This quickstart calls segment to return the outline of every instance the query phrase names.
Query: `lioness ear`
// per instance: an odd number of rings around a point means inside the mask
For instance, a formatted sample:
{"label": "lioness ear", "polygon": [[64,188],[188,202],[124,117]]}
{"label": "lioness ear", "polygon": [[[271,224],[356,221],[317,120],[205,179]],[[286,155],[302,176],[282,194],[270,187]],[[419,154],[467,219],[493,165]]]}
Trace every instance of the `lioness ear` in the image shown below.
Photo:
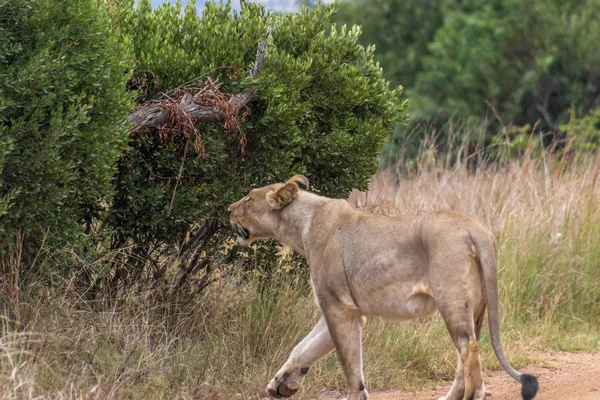
{"label": "lioness ear", "polygon": [[309,187],[309,180],[303,175],[295,175],[286,182],[288,183],[292,182],[297,185],[299,189],[307,191]]}
{"label": "lioness ear", "polygon": [[266,196],[267,204],[272,208],[270,209],[279,210],[291,203],[293,199],[297,196],[299,189],[295,182],[288,182],[282,187],[276,191],[270,191]]}

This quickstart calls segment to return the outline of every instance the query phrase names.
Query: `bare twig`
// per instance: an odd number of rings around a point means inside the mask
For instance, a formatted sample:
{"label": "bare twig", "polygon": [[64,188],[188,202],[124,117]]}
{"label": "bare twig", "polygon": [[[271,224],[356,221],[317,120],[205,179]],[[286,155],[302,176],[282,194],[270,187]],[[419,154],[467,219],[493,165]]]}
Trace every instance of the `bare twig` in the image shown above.
{"label": "bare twig", "polygon": [[175,186],[173,191],[172,196],[169,207],[167,212],[167,216],[170,216],[174,202],[175,198],[175,196],[180,180],[182,176],[184,165],[186,158],[187,152],[189,147],[190,139],[188,138],[186,142],[178,175],[175,182]]}
{"label": "bare twig", "polygon": [[548,102],[544,101],[544,104],[536,104],[537,109],[541,114],[546,122],[553,131],[555,128],[554,122],[551,117],[547,108],[547,103]]}

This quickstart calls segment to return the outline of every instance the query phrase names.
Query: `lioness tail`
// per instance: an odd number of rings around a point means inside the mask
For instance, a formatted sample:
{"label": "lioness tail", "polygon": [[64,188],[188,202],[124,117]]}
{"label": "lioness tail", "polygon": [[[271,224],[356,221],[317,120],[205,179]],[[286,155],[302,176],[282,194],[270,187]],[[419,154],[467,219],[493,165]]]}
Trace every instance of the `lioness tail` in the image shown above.
{"label": "lioness tail", "polygon": [[498,296],[496,243],[491,233],[483,234],[483,231],[471,232],[471,239],[475,247],[482,268],[487,302],[489,327],[492,345],[496,356],[500,364],[509,375],[522,384],[522,389],[521,393],[524,400],[530,400],[534,398],[538,390],[538,382],[535,376],[528,374],[519,373],[510,365],[505,356],[501,345],[498,312]]}

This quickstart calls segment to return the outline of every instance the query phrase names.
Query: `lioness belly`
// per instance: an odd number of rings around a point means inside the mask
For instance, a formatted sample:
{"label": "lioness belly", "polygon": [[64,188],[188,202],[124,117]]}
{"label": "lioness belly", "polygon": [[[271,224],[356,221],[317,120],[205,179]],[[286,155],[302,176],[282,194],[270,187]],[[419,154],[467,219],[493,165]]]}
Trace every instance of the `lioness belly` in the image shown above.
{"label": "lioness belly", "polygon": [[357,297],[356,301],[362,315],[379,316],[388,319],[400,321],[429,316],[433,314],[437,309],[435,300],[431,294],[431,290],[428,284],[421,282],[416,283],[401,283],[394,285],[390,285],[380,290],[374,290],[368,294],[361,292]]}

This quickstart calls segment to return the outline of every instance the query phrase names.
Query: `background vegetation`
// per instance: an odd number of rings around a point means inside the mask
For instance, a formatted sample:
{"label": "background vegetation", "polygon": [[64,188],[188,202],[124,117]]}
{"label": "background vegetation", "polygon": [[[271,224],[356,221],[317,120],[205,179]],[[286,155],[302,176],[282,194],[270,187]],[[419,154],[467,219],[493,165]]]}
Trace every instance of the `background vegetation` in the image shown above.
{"label": "background vegetation", "polygon": [[[592,38],[599,37],[600,5],[597,0],[567,1],[543,0],[532,3],[520,0],[468,1],[445,0],[409,1],[354,0],[341,2],[336,22],[362,25],[363,33],[360,40],[377,46],[376,58],[382,65],[385,77],[406,87],[411,104],[411,124],[396,129],[384,158],[393,163],[400,143],[411,139],[416,150],[422,137],[411,136],[415,126],[431,126],[440,131],[436,138],[442,145],[450,135],[444,122],[450,117],[462,123],[475,122],[484,130],[470,139],[490,145],[499,136],[518,147],[531,134],[538,135],[545,146],[563,147],[567,139],[564,125],[574,118],[583,117],[600,105],[600,43]],[[576,136],[595,135],[591,132],[578,132]],[[517,129],[502,129],[513,125]],[[494,152],[495,146],[487,150]]]}
{"label": "background vegetation", "polygon": [[[375,213],[410,214],[451,208],[474,216],[491,226],[499,242],[501,311],[505,349],[516,367],[534,361],[537,349],[596,350],[600,348],[599,268],[600,244],[600,155],[600,75],[597,0],[524,2],[505,0],[491,2],[353,0],[328,6],[311,6],[298,13],[274,15],[255,3],[242,3],[242,11],[232,11],[230,3],[208,4],[200,17],[192,4],[183,10],[179,3],[152,10],[149,1],[102,1],[0,0],[0,398],[168,398],[245,399],[264,395],[265,384],[317,318],[305,267],[298,256],[272,242],[239,250],[227,226],[226,206],[252,188],[304,172],[318,193],[348,198],[355,206]],[[403,327],[372,320],[365,331],[366,377],[370,388],[412,388],[452,379],[456,357],[442,321],[436,317]],[[232,95],[258,83],[258,97],[234,119],[234,128],[204,123],[188,129],[177,124],[128,133],[127,112],[146,102],[212,88],[216,107]],[[345,388],[336,356],[329,355],[312,369],[302,394],[312,397],[319,389]],[[251,79],[257,44],[272,26],[263,74]],[[499,368],[484,334],[483,357],[487,368]],[[413,116],[409,123],[400,83],[407,86]],[[377,173],[379,153],[385,162]]]}
{"label": "background vegetation", "polygon": [[[230,3],[207,4],[201,17],[192,2],[183,10],[179,3],[152,9],[149,1],[98,2],[73,2],[56,7],[47,1],[23,0],[2,4],[4,42],[2,64],[4,81],[2,130],[6,148],[2,160],[2,231],[5,250],[21,240],[20,284],[36,260],[40,266],[53,260],[46,255],[72,245],[86,263],[105,250],[119,250],[108,264],[94,269],[89,261],[82,270],[79,285],[88,287],[88,298],[128,287],[171,280],[175,290],[201,290],[211,279],[209,274],[237,251],[223,253],[222,241],[230,234],[226,207],[252,188],[302,172],[312,180],[314,190],[333,196],[345,196],[354,187],[364,188],[377,167],[377,155],[393,124],[406,120],[406,103],[399,99],[401,88],[391,89],[373,60],[373,51],[357,44],[359,30],[328,27],[336,9],[333,5],[295,14],[271,15],[260,5],[245,2],[241,11],[232,11]],[[194,91],[205,89],[209,81],[214,87],[215,103],[258,83],[258,97],[227,130],[222,124],[199,124],[192,130],[158,127],[127,135],[125,121],[134,94],[139,105],[169,91],[165,98],[178,95],[171,89]],[[249,77],[259,43],[271,26],[273,33],[269,41],[263,73],[258,80]],[[273,247],[260,248],[261,257],[274,260]],[[49,265],[45,269],[54,275],[61,266]],[[248,262],[246,268],[253,269],[256,264]]]}

